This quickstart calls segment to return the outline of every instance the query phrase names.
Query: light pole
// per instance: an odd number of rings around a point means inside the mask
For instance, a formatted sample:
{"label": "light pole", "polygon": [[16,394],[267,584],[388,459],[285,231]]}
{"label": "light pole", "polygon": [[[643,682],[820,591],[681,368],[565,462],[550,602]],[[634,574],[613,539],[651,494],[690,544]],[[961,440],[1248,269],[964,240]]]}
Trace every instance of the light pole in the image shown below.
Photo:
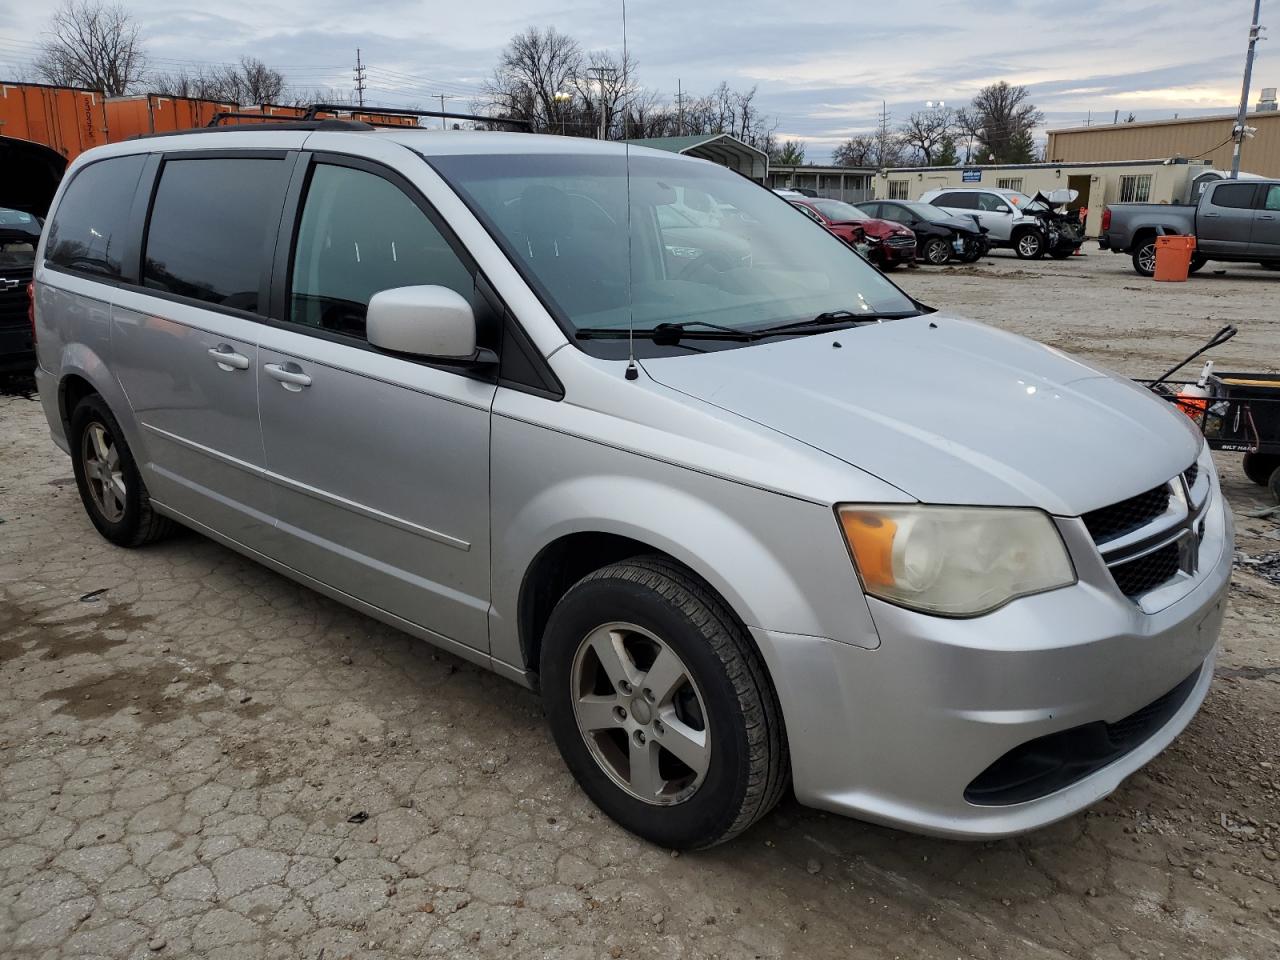
{"label": "light pole", "polygon": [[1252,69],[1255,47],[1262,29],[1259,23],[1260,15],[1260,0],[1254,0],[1253,14],[1250,29],[1243,81],[1242,95],[1236,122],[1233,132],[1234,147],[1233,152],[1231,178],[1238,179],[1240,168],[1242,143],[1249,131],[1246,124]]}
{"label": "light pole", "polygon": [[565,135],[565,103],[573,99],[573,94],[562,91],[558,91],[553,96],[553,100],[556,102],[561,121],[561,136]]}

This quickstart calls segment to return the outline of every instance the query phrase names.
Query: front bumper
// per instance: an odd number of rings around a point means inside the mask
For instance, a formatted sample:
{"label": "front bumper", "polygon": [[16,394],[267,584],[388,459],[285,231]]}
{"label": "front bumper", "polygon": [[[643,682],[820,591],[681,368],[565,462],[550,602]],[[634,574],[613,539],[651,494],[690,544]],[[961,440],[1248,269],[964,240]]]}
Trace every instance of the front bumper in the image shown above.
{"label": "front bumper", "polygon": [[[962,621],[926,616],[873,599],[868,600],[882,645],[872,652],[835,641],[754,630],[778,687],[786,720],[797,798],[809,805],[918,832],[957,838],[991,838],[1029,831],[1069,816],[1114,791],[1124,779],[1160,753],[1190,721],[1208,693],[1231,569],[1232,535],[1230,516],[1215,484],[1201,556],[1201,578],[1182,598],[1155,613],[1146,613],[1115,590],[1084,580],[1069,588],[1020,599],[986,616]],[[995,806],[970,803],[965,789],[997,760],[1030,740],[1100,721],[1115,725],[1163,697],[1194,675],[1175,712],[1129,752],[1061,788],[1026,801]]]}
{"label": "front bumper", "polygon": [[32,371],[36,365],[35,351],[30,328],[25,323],[21,326],[7,327],[0,329],[0,371]]}

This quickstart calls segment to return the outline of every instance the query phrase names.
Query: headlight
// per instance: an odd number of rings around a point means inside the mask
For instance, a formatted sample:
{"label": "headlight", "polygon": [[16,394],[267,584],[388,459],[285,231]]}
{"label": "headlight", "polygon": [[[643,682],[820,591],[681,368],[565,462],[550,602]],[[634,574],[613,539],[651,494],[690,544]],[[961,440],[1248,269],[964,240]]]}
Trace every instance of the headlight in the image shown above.
{"label": "headlight", "polygon": [[1076,581],[1074,569],[1059,532],[1045,512],[1029,509],[923,506],[841,505],[837,511],[844,535],[867,593],[893,603],[927,613],[956,617],[973,616],[996,609],[1014,598],[1071,585]]}

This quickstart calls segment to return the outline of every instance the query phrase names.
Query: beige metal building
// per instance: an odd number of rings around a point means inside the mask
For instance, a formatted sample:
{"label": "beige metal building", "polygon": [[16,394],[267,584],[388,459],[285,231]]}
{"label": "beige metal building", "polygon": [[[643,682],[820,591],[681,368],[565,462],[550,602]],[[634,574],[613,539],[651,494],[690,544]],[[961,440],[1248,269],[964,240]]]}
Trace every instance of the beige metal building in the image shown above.
{"label": "beige metal building", "polygon": [[982,187],[1017,190],[1029,195],[1063,189],[1077,190],[1079,197],[1069,206],[1087,208],[1086,232],[1090,237],[1099,235],[1102,208],[1108,203],[1127,202],[1177,203],[1188,201],[1198,194],[1197,181],[1203,178],[1221,178],[1207,162],[1171,158],[1082,163],[1065,162],[957,167],[891,168],[877,172],[874,181],[875,199],[916,199],[929,190],[946,187]]}
{"label": "beige metal building", "polygon": [[803,189],[813,190],[821,197],[855,203],[871,198],[872,182],[876,172],[874,168],[808,165],[795,166],[770,163],[766,185],[772,188]]}
{"label": "beige metal building", "polygon": [[[1049,131],[1045,157],[1053,162],[1092,162],[1174,156],[1203,160],[1220,169],[1230,169],[1233,148],[1232,137],[1235,114],[1170,120],[1095,125]],[[1280,179],[1280,112],[1268,110],[1248,114],[1246,125],[1257,129],[1255,135],[1242,144],[1241,168],[1261,176]]]}

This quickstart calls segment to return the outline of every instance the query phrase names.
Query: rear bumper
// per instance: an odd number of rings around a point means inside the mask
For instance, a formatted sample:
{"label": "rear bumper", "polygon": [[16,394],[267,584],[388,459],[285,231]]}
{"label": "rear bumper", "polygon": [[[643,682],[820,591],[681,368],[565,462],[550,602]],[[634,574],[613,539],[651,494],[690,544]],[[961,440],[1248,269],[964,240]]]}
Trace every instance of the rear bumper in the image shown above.
{"label": "rear bumper", "polygon": [[[1231,570],[1232,536],[1229,514],[1218,494],[1215,537],[1206,541],[1200,581],[1182,599],[1151,615],[1113,591],[1087,583],[1021,599],[987,616],[964,621],[929,617],[872,599],[868,601],[882,641],[878,650],[864,650],[834,641],[754,631],[778,686],[787,725],[797,798],[808,805],[917,832],[956,838],[988,838],[1023,833],[1067,817],[1111,793],[1129,776],[1161,752],[1187,726],[1208,693]],[[1000,759],[1031,741],[1102,721],[1120,732],[1153,713],[1157,716],[1121,754],[1020,802],[972,803],[965,792]]]}
{"label": "rear bumper", "polygon": [[[1109,238],[1105,233],[1099,236],[1097,241],[1101,249],[1105,251],[1112,249]],[[1112,252],[1119,252],[1117,249]]]}

